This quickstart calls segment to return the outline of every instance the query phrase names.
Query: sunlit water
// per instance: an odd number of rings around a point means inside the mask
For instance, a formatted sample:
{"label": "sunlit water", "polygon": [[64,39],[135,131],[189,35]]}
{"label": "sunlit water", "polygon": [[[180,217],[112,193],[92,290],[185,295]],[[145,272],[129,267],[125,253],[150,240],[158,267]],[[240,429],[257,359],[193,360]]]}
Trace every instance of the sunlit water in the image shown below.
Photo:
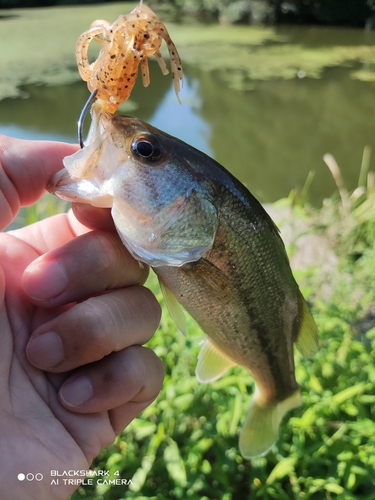
{"label": "sunlit water", "polygon": [[[0,133],[23,139],[48,140],[57,140],[71,142],[76,142],[77,130],[76,124],[80,111],[89,95],[85,83],[58,87],[24,86],[23,99],[8,99],[0,103]],[[124,113],[136,116],[196,147],[208,154],[213,154],[209,145],[210,127],[202,117],[196,112],[201,106],[201,100],[197,92],[198,81],[186,79],[181,95],[182,104],[179,103],[169,81],[162,82],[163,94],[155,107],[153,98],[148,107],[149,91],[136,88],[128,107],[124,106]],[[86,130],[91,118],[87,114],[85,125]],[[78,94],[81,99],[73,99],[73,94]],[[68,107],[63,114],[61,107]]]}
{"label": "sunlit water", "polygon": [[[332,68],[325,71],[322,79],[297,78],[290,80],[256,81],[252,91],[240,92],[229,89],[217,74],[204,72],[195,67],[185,67],[186,79],[179,104],[171,85],[170,77],[162,76],[157,66],[151,64],[151,86],[145,90],[139,81],[134,90],[126,113],[137,117],[185,141],[213,157],[236,175],[262,201],[273,201],[286,196],[295,187],[302,187],[310,170],[317,172],[310,190],[310,199],[317,203],[334,191],[335,185],[322,158],[328,152],[334,155],[350,188],[354,188],[357,182],[363,149],[367,145],[374,149],[371,165],[375,170],[375,85],[350,79],[348,68]],[[54,87],[32,86],[24,87],[24,98],[8,99],[0,102],[0,132],[16,137],[32,139],[49,139],[77,142],[76,123],[81,110],[88,97],[87,85],[80,83]],[[86,130],[90,120],[88,116],[85,124]]]}

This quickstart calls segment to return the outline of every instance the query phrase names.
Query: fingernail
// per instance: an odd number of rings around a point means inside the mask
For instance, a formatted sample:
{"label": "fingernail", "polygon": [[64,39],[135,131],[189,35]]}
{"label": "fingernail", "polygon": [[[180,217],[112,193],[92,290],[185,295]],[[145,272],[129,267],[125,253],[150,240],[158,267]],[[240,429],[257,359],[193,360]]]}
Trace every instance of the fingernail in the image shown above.
{"label": "fingernail", "polygon": [[41,369],[46,370],[53,368],[64,360],[64,355],[63,346],[60,337],[54,332],[48,332],[30,339],[26,349],[28,360],[35,366]]}
{"label": "fingernail", "polygon": [[65,291],[68,286],[68,279],[62,266],[55,260],[45,261],[32,263],[25,271],[23,281],[25,290],[32,299],[41,300],[53,299]]}
{"label": "fingernail", "polygon": [[77,407],[82,405],[90,399],[93,395],[93,388],[91,382],[89,378],[85,376],[79,376],[73,380],[64,383],[60,390],[60,399],[68,406]]}

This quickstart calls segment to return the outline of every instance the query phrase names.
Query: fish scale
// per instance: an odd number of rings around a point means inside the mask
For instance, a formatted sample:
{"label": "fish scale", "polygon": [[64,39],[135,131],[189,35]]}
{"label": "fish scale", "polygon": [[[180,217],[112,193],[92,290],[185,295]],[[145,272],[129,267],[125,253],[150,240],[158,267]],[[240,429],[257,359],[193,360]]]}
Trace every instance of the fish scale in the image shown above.
{"label": "fish scale", "polygon": [[[267,250],[266,239],[271,238],[274,243],[275,233],[273,225],[268,223],[266,214],[261,213],[265,221],[256,231],[247,229],[252,226],[248,223],[253,217],[254,209],[241,211],[242,205],[233,202],[233,194],[227,191],[227,203],[223,198],[218,200],[220,221],[213,248],[207,252],[203,258],[195,264],[188,264],[188,269],[172,267],[155,268],[156,273],[175,294],[178,300],[197,321],[205,332],[226,355],[249,370],[257,381],[267,380],[268,398],[283,399],[287,396],[293,394],[298,387],[294,377],[294,364],[285,364],[285,358],[291,359],[293,338],[298,334],[298,325],[292,319],[297,317],[298,305],[298,287],[292,276],[281,239],[276,236],[279,246],[280,254]],[[289,294],[286,315],[284,311],[284,302]],[[265,355],[268,362],[259,362]],[[257,206],[257,212],[263,210],[261,206]],[[269,307],[268,301],[272,302],[273,307]],[[253,225],[259,225],[259,221],[255,221]]]}
{"label": "fish scale", "polygon": [[243,366],[254,377],[255,388],[240,436],[240,452],[247,458],[265,454],[277,439],[279,424],[289,410],[301,404],[300,388],[295,378],[293,344],[305,355],[313,355],[318,347],[316,326],[292,273],[284,245],[276,226],[260,204],[247,189],[223,167],[203,153],[135,118],[109,115],[94,104],[92,108],[92,123],[87,143],[82,150],[63,160],[67,168],[54,175],[49,187],[50,191],[65,199],[111,208],[115,226],[124,244],[136,259],[151,266],[158,276],[166,303],[179,328],[185,330],[181,305],[190,313],[207,335],[198,358],[196,371],[199,381],[206,383],[216,380],[235,364]]}

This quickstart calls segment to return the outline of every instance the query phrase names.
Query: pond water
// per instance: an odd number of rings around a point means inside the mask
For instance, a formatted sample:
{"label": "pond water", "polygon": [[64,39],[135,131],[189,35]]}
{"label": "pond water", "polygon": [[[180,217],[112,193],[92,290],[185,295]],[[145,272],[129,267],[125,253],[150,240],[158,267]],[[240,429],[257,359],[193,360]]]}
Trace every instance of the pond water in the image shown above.
{"label": "pond water", "polygon": [[[151,87],[145,90],[138,81],[125,112],[138,117],[206,152],[232,172],[262,201],[270,202],[286,196],[294,187],[302,187],[310,171],[315,171],[316,175],[310,189],[310,199],[317,204],[335,190],[335,185],[322,159],[323,155],[328,152],[334,155],[350,188],[356,187],[364,146],[370,146],[373,151],[371,166],[375,170],[375,83],[350,79],[350,67],[334,67],[326,69],[320,79],[304,78],[302,73],[294,78],[252,82],[251,90],[241,92],[229,88],[218,71],[207,72],[194,65],[185,65],[186,78],[179,105],[172,88],[170,78],[162,76],[156,64],[151,63]],[[22,98],[6,99],[0,102],[0,132],[17,137],[36,139],[54,139],[76,142],[76,123],[81,110],[88,97],[87,87],[82,81],[71,85],[53,86],[24,86]],[[333,44],[338,31],[324,29],[323,33]],[[321,42],[320,30],[315,30],[315,43]]]}

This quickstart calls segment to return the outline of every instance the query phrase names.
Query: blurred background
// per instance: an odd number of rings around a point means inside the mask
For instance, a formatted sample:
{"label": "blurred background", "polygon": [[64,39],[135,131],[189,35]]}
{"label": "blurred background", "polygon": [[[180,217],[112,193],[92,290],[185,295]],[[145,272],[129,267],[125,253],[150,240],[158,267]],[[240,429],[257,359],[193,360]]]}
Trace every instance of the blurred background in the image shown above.
{"label": "blurred background", "polygon": [[[136,116],[208,153],[236,175],[262,202],[272,202],[287,195],[291,189],[303,187],[310,170],[316,173],[310,189],[310,200],[318,205],[336,187],[321,158],[327,152],[335,155],[350,189],[355,187],[364,146],[375,146],[375,55],[374,2],[370,0],[291,0],[287,2],[275,0],[183,0],[155,1],[150,3],[167,23],[184,63],[185,81],[179,104],[173,91],[170,76],[163,76],[155,62],[151,60],[151,87],[145,90],[139,80],[129,102],[120,111]],[[71,0],[0,0],[0,132],[19,137],[76,141],[76,124],[80,112],[89,95],[85,83],[79,81],[74,55],[75,42],[80,33],[88,29],[93,19],[102,18],[113,22],[121,13],[130,11],[135,4],[124,2],[75,2]]]}

